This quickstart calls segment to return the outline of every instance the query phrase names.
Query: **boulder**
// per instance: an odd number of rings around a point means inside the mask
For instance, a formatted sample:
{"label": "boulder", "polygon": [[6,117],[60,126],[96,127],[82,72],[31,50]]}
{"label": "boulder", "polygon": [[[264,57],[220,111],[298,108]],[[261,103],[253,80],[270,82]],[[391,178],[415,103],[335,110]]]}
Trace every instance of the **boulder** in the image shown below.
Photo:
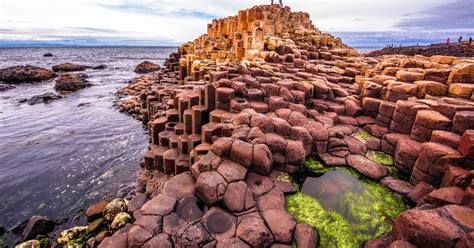
{"label": "boulder", "polygon": [[82,89],[92,85],[88,82],[88,81],[81,77],[76,74],[70,73],[61,73],[57,79],[56,82],[54,89],[61,91],[74,91]]}
{"label": "boulder", "polygon": [[98,202],[88,207],[88,208],[86,211],[86,216],[89,222],[91,222],[99,218],[101,218],[105,210],[107,205],[107,201],[103,201],[105,200]]}
{"label": "boulder", "polygon": [[133,248],[138,248],[142,247],[145,243],[153,237],[152,233],[145,228],[139,225],[133,225],[131,229],[129,230],[128,235],[128,247]]}
{"label": "boulder", "polygon": [[441,188],[433,191],[426,195],[425,198],[426,201],[433,204],[437,206],[441,206],[451,204],[461,204],[464,197],[464,192],[461,188],[455,187],[444,187],[446,188]]}
{"label": "boulder", "polygon": [[25,227],[22,234],[24,240],[34,239],[36,236],[41,235],[46,235],[52,231],[54,231],[53,230],[55,226],[54,221],[42,216],[34,216],[30,218]]}
{"label": "boulder", "polygon": [[144,61],[135,67],[134,71],[135,73],[144,74],[157,71],[161,69],[160,65],[148,61]]}
{"label": "boulder", "polygon": [[0,70],[0,81],[8,83],[19,83],[38,82],[50,79],[56,77],[56,74],[52,71],[42,68],[29,65],[24,66],[18,66],[5,68]]}
{"label": "boulder", "polygon": [[61,72],[59,71],[66,72],[82,71],[86,70],[86,67],[82,65],[73,64],[69,63],[63,63],[65,64],[61,64],[53,66],[52,68],[54,72]]}
{"label": "boulder", "polygon": [[227,159],[222,161],[217,170],[222,177],[228,182],[226,183],[231,183],[236,181],[243,180],[245,177],[247,172],[247,168],[238,163],[235,162]]}
{"label": "boulder", "polygon": [[104,211],[104,216],[105,220],[111,223],[117,214],[121,212],[127,212],[127,205],[124,199],[120,198],[116,198],[107,204]]}

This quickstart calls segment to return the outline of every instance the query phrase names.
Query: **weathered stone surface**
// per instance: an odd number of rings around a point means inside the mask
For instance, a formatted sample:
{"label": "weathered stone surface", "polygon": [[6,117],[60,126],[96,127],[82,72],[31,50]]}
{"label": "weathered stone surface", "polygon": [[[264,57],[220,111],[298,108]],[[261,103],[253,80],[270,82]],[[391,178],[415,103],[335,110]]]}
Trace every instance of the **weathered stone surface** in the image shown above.
{"label": "weathered stone surface", "polygon": [[103,201],[98,202],[89,206],[87,210],[86,211],[86,216],[89,222],[91,222],[101,217],[102,217],[103,214],[107,205],[107,201],[103,200]]}
{"label": "weathered stone surface", "polygon": [[37,235],[46,235],[50,232],[53,231],[55,225],[53,221],[45,217],[41,216],[32,216],[28,221],[23,231],[22,235],[24,240],[34,239]]}
{"label": "weathered stone surface", "polygon": [[273,167],[273,157],[271,152],[268,146],[264,144],[257,144],[253,146],[253,154],[252,158],[253,164],[253,170],[257,173],[261,174],[262,175],[270,175],[271,172]]}
{"label": "weathered stone surface", "polygon": [[57,79],[54,87],[56,90],[63,91],[76,91],[87,87],[91,85],[87,80],[83,78],[78,76],[77,74],[69,73],[61,73]]}
{"label": "weathered stone surface", "polygon": [[228,209],[233,212],[240,212],[244,210],[245,208],[245,201],[247,189],[247,184],[243,181],[237,181],[239,182],[234,182],[229,184],[223,198],[224,202],[224,204],[227,208]]}
{"label": "weathered stone surface", "polygon": [[142,214],[147,215],[157,215],[164,216],[168,214],[173,211],[176,204],[177,199],[164,194],[159,194],[143,205],[141,209]]}
{"label": "weathered stone surface", "polygon": [[230,239],[224,240],[218,242],[216,246],[216,248],[248,248],[252,247],[248,245],[240,239],[238,238],[234,238]]}
{"label": "weathered stone surface", "polygon": [[235,162],[231,160],[224,160],[219,166],[217,170],[224,179],[229,183],[230,183],[244,179],[247,173],[247,168],[238,163]]}
{"label": "weathered stone surface", "polygon": [[234,161],[238,163],[243,165],[248,168],[250,167],[252,163],[252,159],[253,147],[252,145],[246,142],[236,139],[232,144],[232,146],[230,152],[230,158]]}
{"label": "weathered stone surface", "polygon": [[138,225],[133,225],[133,226],[128,233],[128,247],[135,248],[141,247],[149,240],[153,237],[151,233],[146,229],[145,228]]}
{"label": "weathered stone surface", "polygon": [[173,245],[170,238],[168,234],[164,233],[163,233],[154,237],[145,243],[142,247],[145,248],[172,248],[173,246]]}
{"label": "weathered stone surface", "polygon": [[196,193],[206,204],[211,205],[223,199],[227,187],[227,183],[225,180],[218,172],[214,171],[210,171],[208,172],[204,172],[200,174],[198,179],[196,183]]}
{"label": "weathered stone surface", "polygon": [[186,221],[194,221],[198,220],[203,216],[203,212],[202,211],[197,204],[198,200],[195,195],[190,195],[179,200],[176,206],[176,213],[178,217]]}
{"label": "weathered stone surface", "polygon": [[18,66],[6,68],[0,70],[0,81],[8,83],[16,83],[33,82],[37,82],[46,80],[56,77],[55,73],[49,70],[42,68],[28,65],[26,66]]}
{"label": "weathered stone surface", "polygon": [[253,173],[249,173],[246,179],[246,181],[248,188],[252,193],[256,195],[260,195],[266,193],[272,189],[273,188],[273,184],[270,178]]}
{"label": "weathered stone surface", "polygon": [[203,224],[208,231],[217,241],[226,240],[234,237],[236,229],[236,219],[235,217],[219,208],[214,207],[207,211],[205,215],[203,216],[202,221]]}
{"label": "weathered stone surface", "polygon": [[274,188],[268,192],[257,197],[257,205],[260,211],[264,211],[274,209],[285,209],[285,200],[283,192],[276,188]]}
{"label": "weathered stone surface", "polygon": [[264,220],[258,215],[251,215],[247,216],[243,216],[239,222],[237,227],[236,236],[244,241],[254,247],[266,247],[273,243],[274,239],[272,234],[265,224]]}
{"label": "weathered stone surface", "polygon": [[190,173],[183,173],[173,177],[168,181],[165,184],[163,188],[162,193],[172,197],[178,199],[178,200],[187,196],[195,195],[194,194],[195,190],[195,183],[194,179]]}
{"label": "weathered stone surface", "polygon": [[452,247],[463,234],[463,232],[460,227],[435,212],[413,209],[401,213],[396,219],[393,228],[393,235],[395,240],[405,240],[417,246],[424,247],[424,246],[435,247]]}
{"label": "weathered stone surface", "polygon": [[317,232],[310,226],[306,224],[297,224],[295,229],[294,238],[296,241],[298,247],[303,247],[314,248],[318,247],[319,236]]}
{"label": "weathered stone surface", "polygon": [[447,187],[439,189],[433,191],[426,195],[425,200],[426,198],[426,201],[435,205],[440,206],[451,204],[461,204],[462,201],[464,197],[464,192],[461,188],[455,187]]}
{"label": "weathered stone surface", "polygon": [[418,183],[414,188],[407,196],[407,198],[414,202],[419,203],[423,200],[424,196],[436,189],[431,185],[427,183],[422,181],[423,182]]}
{"label": "weathered stone surface", "polygon": [[287,244],[291,244],[293,233],[296,226],[296,222],[292,216],[287,213],[285,209],[270,209],[262,212],[262,216],[270,229],[273,235],[276,242]]}
{"label": "weathered stone surface", "polygon": [[135,219],[134,224],[134,225],[138,225],[142,227],[148,231],[152,236],[157,235],[161,231],[162,217],[157,215],[140,215],[139,217]]}

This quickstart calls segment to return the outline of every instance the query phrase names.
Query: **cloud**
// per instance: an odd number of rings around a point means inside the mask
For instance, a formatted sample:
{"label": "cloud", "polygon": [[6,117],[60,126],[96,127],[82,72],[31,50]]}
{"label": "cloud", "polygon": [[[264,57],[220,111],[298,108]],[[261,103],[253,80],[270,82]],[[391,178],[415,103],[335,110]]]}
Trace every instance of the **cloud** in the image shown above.
{"label": "cloud", "polygon": [[400,20],[396,25],[396,27],[407,30],[454,30],[474,31],[474,0],[455,0],[453,1],[449,1],[442,5],[438,6],[419,12],[413,13]]}
{"label": "cloud", "polygon": [[[122,41],[152,41],[177,44],[197,38],[201,34],[206,32],[207,25],[213,19],[237,14],[238,10],[248,8],[260,4],[268,4],[270,0],[242,0],[236,1],[224,0],[60,0],[0,0],[0,40],[74,40],[94,42],[105,41],[113,43],[113,40]],[[384,35],[386,40],[391,40],[411,42],[410,36],[417,35],[418,40],[429,42],[434,36],[428,32],[420,32],[430,27],[434,34],[437,29],[455,33],[454,29],[473,27],[472,18],[466,18],[467,13],[472,11],[474,0],[456,1],[452,0],[448,3],[444,0],[357,0],[284,0],[285,4],[290,4],[293,10],[309,12],[315,25],[325,32],[340,34],[346,43],[351,45],[355,42],[382,42]]]}

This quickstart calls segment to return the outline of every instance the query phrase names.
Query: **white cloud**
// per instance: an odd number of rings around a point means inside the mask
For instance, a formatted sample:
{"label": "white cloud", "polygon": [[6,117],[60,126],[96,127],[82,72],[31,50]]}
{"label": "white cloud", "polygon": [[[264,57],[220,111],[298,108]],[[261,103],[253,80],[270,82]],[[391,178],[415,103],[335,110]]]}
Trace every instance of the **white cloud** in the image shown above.
{"label": "white cloud", "polygon": [[[239,9],[249,8],[258,4],[268,4],[271,0],[204,0],[200,1],[190,0],[0,0],[0,39],[58,39],[62,37],[89,37],[118,39],[171,40],[178,42],[191,40],[206,31],[206,24],[214,17],[225,17],[229,15],[235,15]],[[284,4],[289,4],[293,10],[309,12],[315,25],[323,31],[334,32],[370,32],[397,31],[396,25],[405,15],[422,11],[446,2],[445,0],[385,0],[284,0]]]}

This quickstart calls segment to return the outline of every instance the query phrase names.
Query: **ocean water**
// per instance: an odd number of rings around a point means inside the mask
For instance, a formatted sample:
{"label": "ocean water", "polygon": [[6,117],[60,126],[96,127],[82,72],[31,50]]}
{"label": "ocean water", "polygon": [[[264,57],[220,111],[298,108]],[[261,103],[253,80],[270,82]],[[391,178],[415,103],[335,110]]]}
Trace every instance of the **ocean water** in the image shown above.
{"label": "ocean water", "polygon": [[[86,208],[89,204],[101,199],[114,197],[120,185],[133,183],[139,170],[139,162],[146,148],[148,138],[145,130],[140,122],[125,114],[121,113],[114,107],[115,93],[137,74],[132,71],[136,65],[145,60],[162,63],[175,48],[141,47],[104,47],[82,48],[0,48],[0,68],[28,64],[49,68],[54,65],[68,62],[86,65],[106,64],[107,70],[87,70],[92,87],[68,94],[62,98],[46,104],[42,103],[31,105],[18,102],[22,99],[49,92],[55,93],[53,80],[35,84],[21,84],[12,89],[0,93],[0,226],[10,228],[33,215],[44,215],[53,219],[61,217],[69,217],[81,208]],[[53,53],[54,57],[42,57],[47,52]]]}

